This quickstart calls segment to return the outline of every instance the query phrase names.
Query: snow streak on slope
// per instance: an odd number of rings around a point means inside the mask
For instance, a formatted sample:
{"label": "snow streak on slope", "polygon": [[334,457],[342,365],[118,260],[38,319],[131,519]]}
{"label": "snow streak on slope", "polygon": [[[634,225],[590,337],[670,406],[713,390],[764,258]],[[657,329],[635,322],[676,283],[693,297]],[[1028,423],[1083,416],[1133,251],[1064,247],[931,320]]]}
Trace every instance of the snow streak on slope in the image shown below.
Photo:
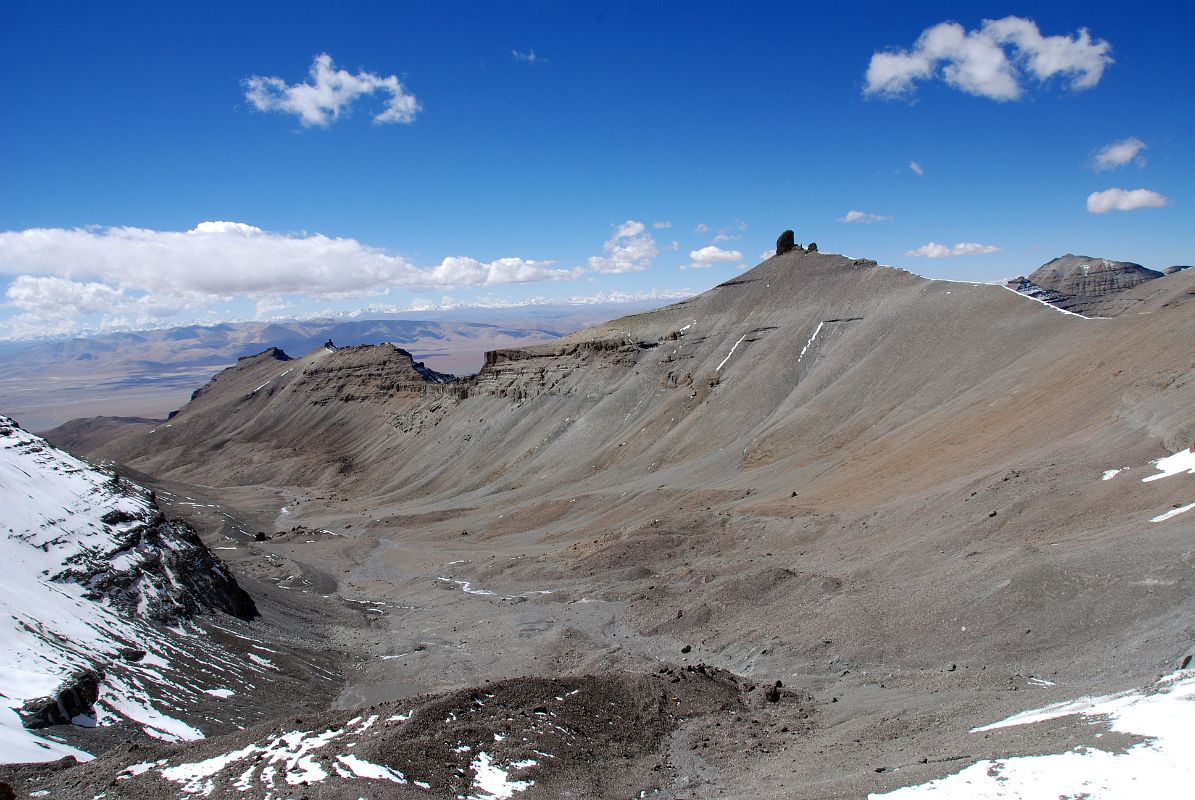
{"label": "snow streak on slope", "polygon": [[[0,584],[0,762],[52,761],[69,754],[85,760],[89,755],[27,729],[68,722],[87,728],[130,719],[155,737],[171,741],[199,738],[203,733],[164,710],[163,696],[180,709],[203,692],[200,674],[179,662],[200,658],[227,684],[243,685],[250,670],[209,640],[183,630],[169,631],[161,623],[184,624],[186,603],[193,601],[186,577],[177,574],[171,554],[191,559],[199,545],[163,519],[146,490],[97,470],[18,427],[13,421],[0,415],[0,556],[6,572]],[[56,701],[64,687],[75,686],[66,702]],[[89,694],[98,690],[99,701],[92,706]]]}
{"label": "snow streak on slope", "polygon": [[1146,738],[1118,753],[1081,746],[1065,753],[981,761],[945,778],[883,794],[871,794],[871,798],[913,799],[918,798],[965,798],[977,800],[1008,798],[1082,797],[1088,800],[1124,800],[1188,796],[1195,783],[1195,734],[1189,725],[1195,713],[1195,669],[1177,672],[1159,681],[1150,690],[1076,700],[1016,715],[1000,722],[974,729],[973,734],[1006,727],[1026,725],[1078,714],[1087,719],[1106,718],[1111,730]]}
{"label": "snow streak on slope", "polygon": [[808,340],[800,352],[797,360],[799,364],[809,348],[814,342],[822,329],[824,325],[824,320],[823,322],[819,322]]}

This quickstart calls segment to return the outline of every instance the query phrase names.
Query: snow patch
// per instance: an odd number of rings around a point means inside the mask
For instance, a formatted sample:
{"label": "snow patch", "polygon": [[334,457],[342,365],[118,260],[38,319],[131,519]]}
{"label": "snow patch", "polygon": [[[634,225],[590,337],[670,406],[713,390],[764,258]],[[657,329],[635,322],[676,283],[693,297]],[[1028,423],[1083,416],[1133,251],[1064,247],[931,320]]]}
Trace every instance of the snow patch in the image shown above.
{"label": "snow patch", "polygon": [[[514,793],[528,790],[535,782],[530,780],[510,780],[509,770],[522,768],[510,763],[504,768],[494,763],[490,755],[484,751],[480,751],[469,766],[474,771],[473,792],[469,796],[469,800],[508,800]],[[515,762],[526,766],[535,765],[534,759],[526,762]]]}
{"label": "snow patch", "polygon": [[337,756],[337,760],[343,764],[356,777],[373,780],[385,780],[397,783],[407,783],[405,776],[401,773],[384,766],[375,764],[351,754]]}
{"label": "snow patch", "polygon": [[1148,690],[1127,692],[1054,704],[1038,710],[1018,714],[996,723],[973,729],[972,733],[1036,723],[1077,714],[1087,719],[1106,718],[1111,730],[1148,738],[1118,753],[1083,747],[1063,753],[981,761],[951,776],[881,794],[871,794],[868,798],[965,798],[979,800],[1026,797],[1083,797],[1089,800],[1134,800],[1138,798],[1188,796],[1195,783],[1195,734],[1189,725],[1195,710],[1195,670],[1182,670],[1162,679]]}
{"label": "snow patch", "polygon": [[1195,452],[1188,450],[1182,450],[1170,456],[1152,462],[1160,472],[1142,479],[1142,482],[1150,482],[1184,473],[1195,474]]}

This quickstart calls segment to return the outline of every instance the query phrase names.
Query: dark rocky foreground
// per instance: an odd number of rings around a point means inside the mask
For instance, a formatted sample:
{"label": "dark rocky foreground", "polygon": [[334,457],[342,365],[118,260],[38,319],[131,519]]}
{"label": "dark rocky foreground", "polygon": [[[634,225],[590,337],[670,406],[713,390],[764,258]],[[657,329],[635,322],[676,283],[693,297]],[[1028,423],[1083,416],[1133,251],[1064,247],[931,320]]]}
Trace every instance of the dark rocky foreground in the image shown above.
{"label": "dark rocky foreground", "polygon": [[[760,686],[704,665],[681,667],[663,665],[651,674],[509,679],[437,696],[414,697],[346,711],[289,718],[204,742],[178,746],[128,746],[85,765],[15,770],[9,779],[25,795],[71,797],[153,798],[179,796],[258,798],[286,796],[331,798],[509,796],[598,798],[624,794],[629,786],[641,786],[645,796],[656,796],[673,786],[698,752],[702,758],[746,758],[789,737],[804,735],[814,723],[809,697],[774,685]],[[680,734],[685,745],[666,747],[667,738]]]}

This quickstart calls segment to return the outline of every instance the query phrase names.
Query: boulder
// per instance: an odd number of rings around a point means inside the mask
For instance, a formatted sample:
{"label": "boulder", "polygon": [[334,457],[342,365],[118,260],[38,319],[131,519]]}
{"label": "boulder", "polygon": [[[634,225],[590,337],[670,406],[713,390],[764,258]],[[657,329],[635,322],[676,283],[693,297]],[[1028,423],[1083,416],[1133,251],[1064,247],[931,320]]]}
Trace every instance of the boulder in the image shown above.
{"label": "boulder", "polygon": [[809,252],[817,252],[817,244],[814,242],[810,242],[805,249]]}

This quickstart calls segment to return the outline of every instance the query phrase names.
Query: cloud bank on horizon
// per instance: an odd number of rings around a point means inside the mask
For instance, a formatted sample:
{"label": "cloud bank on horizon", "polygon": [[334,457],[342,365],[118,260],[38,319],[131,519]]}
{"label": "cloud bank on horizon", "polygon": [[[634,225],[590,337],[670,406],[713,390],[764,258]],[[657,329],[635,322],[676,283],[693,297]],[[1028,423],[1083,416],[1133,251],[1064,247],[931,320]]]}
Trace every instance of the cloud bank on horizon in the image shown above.
{"label": "cloud bank on horizon", "polygon": [[[558,268],[555,261],[506,257],[485,261],[466,256],[446,256],[433,266],[419,266],[407,258],[348,238],[311,234],[279,234],[240,222],[208,221],[182,232],[126,227],[24,230],[0,232],[0,276],[11,279],[3,297],[16,314],[0,322],[13,338],[71,333],[80,329],[82,316],[104,314],[103,328],[156,325],[183,312],[196,312],[238,299],[253,300],[259,314],[293,307],[284,297],[300,295],[318,301],[386,295],[393,289],[423,292],[577,280],[587,273],[611,273],[646,270],[660,251],[643,222],[628,220],[618,226],[604,247],[606,255],[590,257],[587,267]],[[605,292],[603,303],[671,296],[666,290],[661,293]],[[588,301],[583,296],[562,301],[576,304]],[[430,308],[425,302],[412,308]]]}

